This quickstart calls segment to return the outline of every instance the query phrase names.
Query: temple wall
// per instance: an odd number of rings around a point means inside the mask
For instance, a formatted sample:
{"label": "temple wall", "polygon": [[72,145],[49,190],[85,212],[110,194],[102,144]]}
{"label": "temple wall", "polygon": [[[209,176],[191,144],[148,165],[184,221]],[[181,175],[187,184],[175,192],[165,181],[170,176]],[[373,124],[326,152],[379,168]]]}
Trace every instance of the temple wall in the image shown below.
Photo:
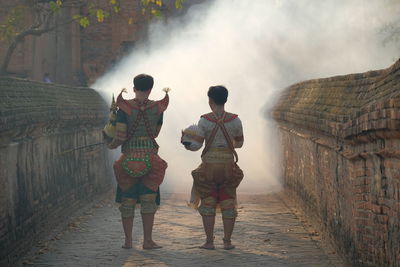
{"label": "temple wall", "polygon": [[274,119],[278,122],[282,141],[284,166],[283,175],[285,191],[290,194],[322,232],[323,236],[331,240],[338,250],[352,266],[400,266],[400,61],[387,69],[356,74],[307,81],[293,85],[286,89],[273,111]]}
{"label": "temple wall", "polygon": [[110,189],[113,176],[108,151],[105,146],[101,145],[73,151],[69,151],[77,147],[102,142],[101,130],[107,119],[108,108],[105,102],[94,90],[87,88],[77,88],[18,79],[0,78],[0,243],[0,266],[10,265],[31,246],[43,232],[62,222],[77,208],[93,200]]}
{"label": "temple wall", "polygon": [[[154,17],[149,14],[143,15],[141,1],[121,1],[121,11],[115,14],[109,10],[109,0],[99,0],[95,3],[112,14],[103,23],[98,23],[91,17],[91,24],[86,28],[81,27],[75,22],[65,24],[65,21],[69,21],[74,15],[87,13],[83,7],[81,11],[78,7],[63,7],[52,23],[58,26],[57,30],[51,31],[40,36],[27,36],[17,47],[12,57],[7,70],[11,75],[38,81],[42,81],[45,73],[49,74],[51,80],[56,83],[74,86],[78,85],[83,86],[92,84],[101,76],[111,69],[116,63],[142,43],[146,39],[148,27]],[[163,22],[170,18],[182,15],[192,6],[203,2],[206,0],[193,0],[185,2],[182,10],[175,9],[175,0],[164,0],[163,15]],[[11,9],[24,3],[24,0],[2,0],[0,7],[0,23],[2,17],[6,17]],[[4,59],[9,43],[4,41],[0,43],[0,63]],[[24,22],[27,29],[32,23],[31,16],[26,16]]]}

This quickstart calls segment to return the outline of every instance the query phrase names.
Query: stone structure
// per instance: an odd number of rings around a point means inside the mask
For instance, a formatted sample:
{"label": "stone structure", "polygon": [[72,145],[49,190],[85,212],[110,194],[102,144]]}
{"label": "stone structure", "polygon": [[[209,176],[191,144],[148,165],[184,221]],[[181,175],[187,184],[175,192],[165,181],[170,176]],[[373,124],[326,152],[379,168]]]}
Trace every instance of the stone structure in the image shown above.
{"label": "stone structure", "polygon": [[274,109],[273,116],[279,125],[283,145],[284,179],[285,190],[294,197],[308,215],[312,218],[326,236],[331,239],[343,256],[354,266],[400,266],[400,60],[388,69],[302,82],[287,88]]}
{"label": "stone structure", "polygon": [[44,229],[50,229],[55,225],[66,219],[68,215],[78,207],[94,199],[111,188],[113,177],[108,149],[103,145],[92,146],[88,148],[70,151],[73,148],[102,142],[101,130],[108,118],[108,106],[100,96],[93,89],[72,87],[10,78],[0,78],[0,238],[0,266],[7,266],[27,250]]}
{"label": "stone structure", "polygon": [[[13,55],[8,70],[12,75],[39,81],[43,79],[44,73],[49,73],[53,82],[64,84],[85,86],[91,84],[108,70],[128,52],[132,50],[139,41],[145,38],[148,25],[153,17],[149,13],[142,15],[141,1],[122,0],[121,5],[121,10],[117,15],[109,10],[110,16],[100,23],[91,17],[91,24],[86,28],[82,28],[75,22],[64,24],[76,14],[85,14],[85,10],[71,6],[62,8],[60,13],[55,19],[53,24],[59,24],[56,30],[46,33],[40,36],[28,36],[19,45]],[[164,0],[163,14],[165,19],[170,17],[184,14],[190,6],[207,0],[193,0],[185,2],[183,10],[177,10],[174,6],[175,0]],[[23,2],[23,0],[3,0],[0,9],[0,16],[5,18],[10,9]],[[8,46],[6,41],[0,41],[0,63],[2,61]],[[95,3],[105,9],[109,8],[109,0],[100,0]],[[24,24],[30,25],[32,19],[27,15]]]}
{"label": "stone structure", "polygon": [[[27,36],[17,47],[13,54],[8,68],[8,72],[15,76],[32,79],[33,80],[42,81],[44,74],[48,73],[53,82],[72,85],[80,83],[81,59],[80,36],[80,26],[76,23],[69,23],[65,24],[65,21],[71,20],[72,16],[78,14],[79,8],[67,7],[62,9],[59,15],[54,19],[53,24],[60,24],[56,29],[40,36]],[[5,18],[13,7],[17,6],[25,1],[19,0],[3,0],[0,9],[0,17]],[[9,43],[5,40],[0,40],[0,63],[4,59]],[[32,23],[32,11],[26,10],[23,24],[30,26]]]}
{"label": "stone structure", "polygon": [[[81,29],[82,70],[85,76],[88,85],[93,84],[96,79],[102,75],[108,70],[120,59],[128,52],[132,50],[137,42],[144,37],[145,31],[150,20],[150,16],[143,16],[141,13],[141,1],[121,1],[121,12],[108,18],[102,23],[93,23],[85,29]],[[107,4],[108,0],[101,0]],[[132,17],[132,24],[128,23]]]}

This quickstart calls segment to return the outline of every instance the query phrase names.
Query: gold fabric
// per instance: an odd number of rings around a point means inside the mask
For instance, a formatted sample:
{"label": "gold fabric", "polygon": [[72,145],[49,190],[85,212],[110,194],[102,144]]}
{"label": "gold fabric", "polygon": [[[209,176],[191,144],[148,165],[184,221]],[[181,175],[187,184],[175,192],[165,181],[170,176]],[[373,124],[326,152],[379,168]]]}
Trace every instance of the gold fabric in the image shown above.
{"label": "gold fabric", "polygon": [[125,141],[127,138],[127,124],[119,122],[117,122],[116,125],[115,139],[117,139],[121,141]]}
{"label": "gold fabric", "polygon": [[233,197],[237,196],[236,195],[236,189],[239,185],[243,177],[243,173],[239,166],[235,162],[229,161],[231,162],[220,163],[216,163],[204,162],[196,169],[192,171],[192,175],[194,180],[194,184],[193,185],[195,190],[199,195],[201,199],[208,197],[217,187],[224,188],[225,192]]}
{"label": "gold fabric", "polygon": [[123,198],[122,202],[119,208],[122,218],[133,218],[134,216],[135,211],[136,201],[135,199],[127,198]]}
{"label": "gold fabric", "polygon": [[116,129],[116,127],[110,123],[109,123],[104,127],[103,131],[108,137],[113,138],[115,137]]}
{"label": "gold fabric", "polygon": [[237,217],[236,200],[236,196],[235,199],[227,199],[220,202],[220,206],[223,218],[227,218],[230,219],[235,218]]}
{"label": "gold fabric", "polygon": [[157,211],[156,198],[157,194],[145,194],[140,196],[141,209],[141,213],[144,214],[151,214],[156,212]]}
{"label": "gold fabric", "polygon": [[[221,208],[223,218],[234,218],[237,216],[236,205],[236,190],[243,178],[243,173],[239,166],[234,161],[232,153],[227,148],[212,148],[203,156],[201,165],[196,169],[192,171],[193,181],[193,194],[197,195],[201,199],[201,203],[198,209],[199,213],[203,216],[215,216],[216,210],[218,206]],[[190,203],[195,204],[197,200],[193,199]]]}
{"label": "gold fabric", "polygon": [[[149,214],[154,213],[156,212],[158,207],[157,208],[156,200],[157,194],[145,194],[139,196],[141,211],[142,214]],[[119,205],[119,209],[121,213],[122,218],[132,218],[134,217],[137,200],[132,198],[123,198],[120,207]]]}
{"label": "gold fabric", "polygon": [[202,161],[208,163],[229,163],[234,161],[234,158],[232,152],[227,148],[223,148],[216,147],[214,148],[210,148],[208,152],[202,157]]}

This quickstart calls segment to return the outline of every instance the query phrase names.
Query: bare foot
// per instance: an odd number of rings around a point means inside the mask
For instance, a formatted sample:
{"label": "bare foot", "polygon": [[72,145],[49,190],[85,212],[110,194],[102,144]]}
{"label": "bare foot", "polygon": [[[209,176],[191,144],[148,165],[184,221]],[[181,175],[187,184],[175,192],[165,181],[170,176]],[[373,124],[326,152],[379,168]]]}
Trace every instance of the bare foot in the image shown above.
{"label": "bare foot", "polygon": [[125,239],[125,244],[121,246],[123,247],[121,248],[127,249],[131,249],[132,247],[132,239]]}
{"label": "bare foot", "polygon": [[234,247],[236,246],[232,245],[231,240],[229,240],[223,239],[224,245],[224,249],[226,250],[230,250],[236,248]]}
{"label": "bare foot", "polygon": [[210,250],[214,250],[215,248],[214,243],[212,242],[207,242],[205,243],[201,246],[198,248]]}
{"label": "bare foot", "polygon": [[158,249],[163,247],[158,245],[154,242],[155,241],[150,240],[151,241],[144,241],[143,244],[143,249]]}

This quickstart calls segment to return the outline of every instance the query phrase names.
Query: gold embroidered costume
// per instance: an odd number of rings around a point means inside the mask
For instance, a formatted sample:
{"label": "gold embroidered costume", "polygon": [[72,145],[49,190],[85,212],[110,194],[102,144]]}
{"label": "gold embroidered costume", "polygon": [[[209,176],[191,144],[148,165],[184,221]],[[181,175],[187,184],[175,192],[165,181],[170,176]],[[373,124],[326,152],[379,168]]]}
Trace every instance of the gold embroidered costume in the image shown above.
{"label": "gold embroidered costume", "polygon": [[[236,190],[243,178],[243,172],[237,164],[238,158],[234,148],[242,146],[243,140],[243,134],[242,125],[238,115],[226,112],[219,118],[213,113],[202,115],[198,125],[197,140],[205,139],[205,147],[201,156],[202,162],[198,168],[192,171],[193,181],[194,179],[192,193],[197,195],[201,199],[201,203],[198,208],[200,215],[215,215],[216,207],[220,206],[223,218],[234,218],[237,216],[236,205]],[[202,142],[192,142],[187,148],[191,150],[198,150],[202,146]],[[198,202],[193,196],[191,201],[195,206]]]}

